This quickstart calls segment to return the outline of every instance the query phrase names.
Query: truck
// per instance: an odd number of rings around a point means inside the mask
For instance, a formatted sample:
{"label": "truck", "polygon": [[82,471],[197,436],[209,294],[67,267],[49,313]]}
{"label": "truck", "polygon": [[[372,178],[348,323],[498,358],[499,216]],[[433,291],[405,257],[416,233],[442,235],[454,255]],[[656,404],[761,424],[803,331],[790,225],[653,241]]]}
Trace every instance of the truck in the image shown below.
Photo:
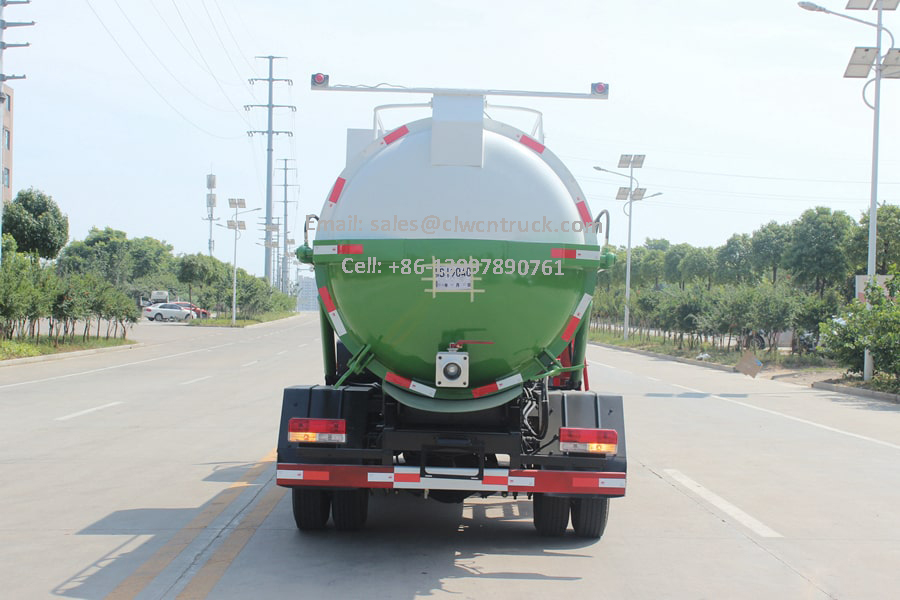
{"label": "truck", "polygon": [[[300,531],[322,530],[331,520],[336,530],[351,531],[365,526],[370,496],[411,493],[444,503],[497,494],[532,503],[533,525],[541,536],[564,536],[571,522],[575,535],[600,539],[607,524],[610,499],[625,496],[627,468],[622,397],[589,390],[586,353],[592,298],[599,271],[611,267],[616,257],[608,252],[609,212],[592,216],[585,195],[563,162],[543,144],[543,115],[528,107],[493,106],[486,98],[496,95],[596,99],[607,98],[607,84],[593,84],[585,94],[461,89],[331,86],[327,75],[319,73],[311,77],[312,90],[431,94],[431,102],[412,106],[431,109],[431,116],[387,130],[382,126],[382,112],[398,105],[376,107],[372,129],[348,131],[347,165],[334,182],[319,214],[308,215],[297,259],[314,267],[319,305],[324,382],[284,388],[277,446],[276,484],[291,489],[293,517]],[[523,111],[536,121],[529,133],[487,116],[503,110]],[[605,244],[598,242],[605,216]]]}
{"label": "truck", "polygon": [[156,290],[151,292],[150,297],[150,304],[156,304],[165,303],[169,302],[169,292],[166,290]]}

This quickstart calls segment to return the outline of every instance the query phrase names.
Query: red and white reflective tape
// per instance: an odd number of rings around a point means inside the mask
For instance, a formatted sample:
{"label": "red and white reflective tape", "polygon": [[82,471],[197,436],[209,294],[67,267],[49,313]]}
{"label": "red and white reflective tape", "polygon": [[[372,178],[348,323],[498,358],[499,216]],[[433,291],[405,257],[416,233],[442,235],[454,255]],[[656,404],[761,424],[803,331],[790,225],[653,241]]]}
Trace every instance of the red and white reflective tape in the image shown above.
{"label": "red and white reflective tape", "polygon": [[389,145],[401,138],[409,133],[409,128],[405,125],[388,134],[383,138],[384,144]]}
{"label": "red and white reflective tape", "polygon": [[551,258],[590,260],[598,261],[601,256],[601,252],[592,250],[584,250],[564,248],[553,248],[551,251]]}
{"label": "red and white reflective tape", "polygon": [[314,246],[313,251],[314,255],[329,255],[350,254],[354,255],[363,254],[363,244],[329,244],[327,245],[322,245]]}
{"label": "red and white reflective tape", "polygon": [[539,142],[528,136],[523,134],[519,138],[519,142],[540,154],[544,153],[545,146]]}
{"label": "red and white reflective tape", "polygon": [[593,220],[591,216],[590,211],[585,201],[580,199],[581,198],[576,198],[576,207],[582,219],[585,223],[591,223]]}
{"label": "red and white reflective tape", "polygon": [[340,336],[346,335],[346,329],[332,299],[327,287],[324,286],[318,289],[318,290],[324,306],[331,320],[334,331]]}
{"label": "red and white reflective tape", "polygon": [[479,398],[507,388],[522,383],[523,379],[519,373],[496,381],[490,384],[473,389],[472,394],[474,398]]}
{"label": "red and white reflective tape", "polygon": [[591,301],[592,297],[590,294],[584,294],[573,315],[570,319],[561,337],[564,342],[569,342],[577,329],[580,322]]}
{"label": "red and white reflective tape", "polygon": [[306,486],[405,489],[456,490],[508,492],[571,493],[623,496],[626,490],[626,474],[617,472],[563,471],[523,469],[484,469],[482,479],[477,479],[478,470],[474,468],[459,468],[427,467],[424,477],[419,466],[396,466],[392,467],[344,465],[313,465],[278,463],[276,481],[280,486]]}
{"label": "red and white reflective tape", "polygon": [[385,380],[395,385],[432,398],[436,396],[436,389],[417,382],[392,372],[388,371],[385,377]]}
{"label": "red and white reflective tape", "polygon": [[328,202],[333,206],[337,203],[341,195],[346,182],[345,178],[338,177],[330,193],[328,198]]}

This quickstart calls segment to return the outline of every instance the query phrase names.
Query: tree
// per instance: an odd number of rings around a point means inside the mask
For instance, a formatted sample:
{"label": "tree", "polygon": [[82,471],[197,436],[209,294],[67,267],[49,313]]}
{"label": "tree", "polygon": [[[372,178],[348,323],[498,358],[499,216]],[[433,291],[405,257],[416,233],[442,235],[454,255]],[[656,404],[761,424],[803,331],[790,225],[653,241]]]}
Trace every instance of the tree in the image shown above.
{"label": "tree", "polygon": [[677,283],[681,289],[684,289],[684,277],[681,268],[681,261],[691,248],[689,244],[683,243],[669,247],[665,252],[663,269],[665,278],[669,283]]}
{"label": "tree", "polygon": [[847,254],[848,241],[855,225],[852,219],[842,211],[833,211],[827,207],[817,207],[806,211],[793,223],[791,239],[785,258],[785,266],[790,269],[798,283],[810,286],[821,297],[829,284],[837,283],[850,275],[850,265]]}
{"label": "tree", "polygon": [[199,253],[197,254],[184,256],[179,260],[176,272],[177,277],[180,282],[188,284],[189,290],[189,301],[193,304],[192,295],[192,286],[198,284],[211,283],[217,272],[216,266],[214,263],[215,259]]}
{"label": "tree", "polygon": [[755,270],[761,274],[771,272],[771,282],[774,286],[777,282],[777,272],[783,261],[783,257],[790,238],[790,226],[782,225],[774,221],[770,222],[753,232],[751,239],[751,248],[750,261]]}
{"label": "tree", "polygon": [[4,207],[2,218],[2,230],[12,236],[16,241],[20,252],[29,253],[33,252],[46,259],[54,259],[68,240],[68,217],[61,212],[53,198],[38,189],[30,188],[19,192],[14,200]]}
{"label": "tree", "polygon": [[693,282],[697,280],[702,280],[706,283],[707,291],[711,288],[713,275],[716,267],[715,250],[711,248],[699,248],[691,247],[685,254],[681,261],[679,267],[686,282]]}
{"label": "tree", "polygon": [[[886,274],[894,267],[900,267],[900,206],[884,204],[878,207],[876,224],[877,228],[876,245],[876,273]],[[860,227],[854,228],[850,244],[852,258],[858,273],[865,273],[868,259],[868,240],[869,216],[867,212],[860,218]]]}
{"label": "tree", "polygon": [[61,273],[95,273],[114,285],[120,285],[126,282],[131,277],[133,262],[132,256],[129,252],[129,242],[124,232],[107,227],[101,231],[95,227],[91,229],[88,235],[83,242],[74,242],[65,248],[61,254],[58,264],[58,268]]}
{"label": "tree", "polygon": [[129,240],[127,250],[129,254],[132,267],[129,280],[150,276],[170,269],[173,260],[172,253],[173,247],[165,242],[151,237],[143,237]]}
{"label": "tree", "polygon": [[723,283],[731,283],[735,284],[748,283],[752,282],[752,268],[750,260],[751,250],[750,236],[746,234],[734,234],[727,240],[726,244],[716,249],[716,257],[719,280]]}

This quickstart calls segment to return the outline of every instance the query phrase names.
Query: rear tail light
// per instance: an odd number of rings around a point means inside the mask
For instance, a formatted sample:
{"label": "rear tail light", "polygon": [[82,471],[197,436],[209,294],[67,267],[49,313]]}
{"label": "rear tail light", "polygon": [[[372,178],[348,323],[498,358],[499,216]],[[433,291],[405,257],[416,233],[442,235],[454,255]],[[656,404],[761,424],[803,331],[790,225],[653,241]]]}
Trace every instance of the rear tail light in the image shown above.
{"label": "rear tail light", "polygon": [[574,452],[593,453],[614,455],[617,451],[618,434],[616,430],[606,429],[566,428],[559,428],[560,450],[564,452]]}
{"label": "rear tail light", "polygon": [[288,424],[288,441],[302,443],[346,443],[346,421],[342,419],[321,419],[291,418]]}

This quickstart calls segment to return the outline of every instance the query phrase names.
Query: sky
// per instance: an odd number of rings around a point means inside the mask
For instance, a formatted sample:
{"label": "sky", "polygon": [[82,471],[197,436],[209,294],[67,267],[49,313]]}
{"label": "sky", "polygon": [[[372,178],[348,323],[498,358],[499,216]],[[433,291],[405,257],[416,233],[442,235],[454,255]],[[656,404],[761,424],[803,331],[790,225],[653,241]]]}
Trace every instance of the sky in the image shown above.
{"label": "sky", "polygon": [[[7,29],[5,42],[30,42],[31,47],[6,49],[2,62],[5,74],[25,74],[28,79],[10,82],[15,92],[13,192],[33,186],[51,195],[69,218],[71,240],[84,239],[91,227],[120,229],[132,237],[151,236],[171,243],[176,254],[207,253],[206,174],[217,175],[218,217],[227,218],[227,197],[245,198],[248,208],[262,208],[265,202],[266,136],[247,136],[247,130],[266,130],[266,111],[243,106],[266,103],[266,83],[248,84],[248,78],[266,77],[267,62],[254,57],[276,54],[275,76],[294,80],[275,87],[275,103],[297,106],[276,111],[274,128],[294,133],[275,137],[274,159],[289,159],[289,235],[300,243],[304,213],[318,213],[345,160],[345,129],[371,126],[373,106],[384,103],[428,101],[422,96],[310,92],[309,77],[314,72],[328,73],[332,84],[395,84],[408,86],[587,92],[592,81],[609,83],[608,101],[501,98],[543,112],[546,145],[562,159],[584,190],[594,213],[606,207],[612,213],[611,244],[626,245],[627,221],[615,192],[627,179],[593,170],[594,165],[615,169],[620,154],[646,154],[645,166],[634,175],[654,198],[635,204],[632,245],[653,237],[700,246],[721,246],[733,233],[749,233],[770,221],[789,222],[814,205],[828,206],[858,219],[869,205],[872,162],[873,111],[862,101],[863,80],[841,77],[854,46],[875,46],[876,28],[800,9],[793,0],[617,0],[378,0],[33,0],[31,4],[5,8],[6,21],[37,21],[34,27]],[[882,90],[879,202],[900,203],[899,81],[885,81]],[[264,273],[264,252],[256,222],[265,210],[244,216],[249,226],[237,246],[238,265],[259,276]],[[232,262],[232,232],[214,227],[215,257]],[[384,123],[390,128],[423,117],[421,110],[391,112]],[[845,0],[821,0],[827,8],[842,13]],[[885,27],[900,26],[897,12],[885,12]],[[875,20],[875,11],[844,11],[858,18]],[[275,200],[284,199],[283,187],[274,188]],[[530,126],[515,116],[513,126]],[[279,201],[273,214],[284,214]]]}

